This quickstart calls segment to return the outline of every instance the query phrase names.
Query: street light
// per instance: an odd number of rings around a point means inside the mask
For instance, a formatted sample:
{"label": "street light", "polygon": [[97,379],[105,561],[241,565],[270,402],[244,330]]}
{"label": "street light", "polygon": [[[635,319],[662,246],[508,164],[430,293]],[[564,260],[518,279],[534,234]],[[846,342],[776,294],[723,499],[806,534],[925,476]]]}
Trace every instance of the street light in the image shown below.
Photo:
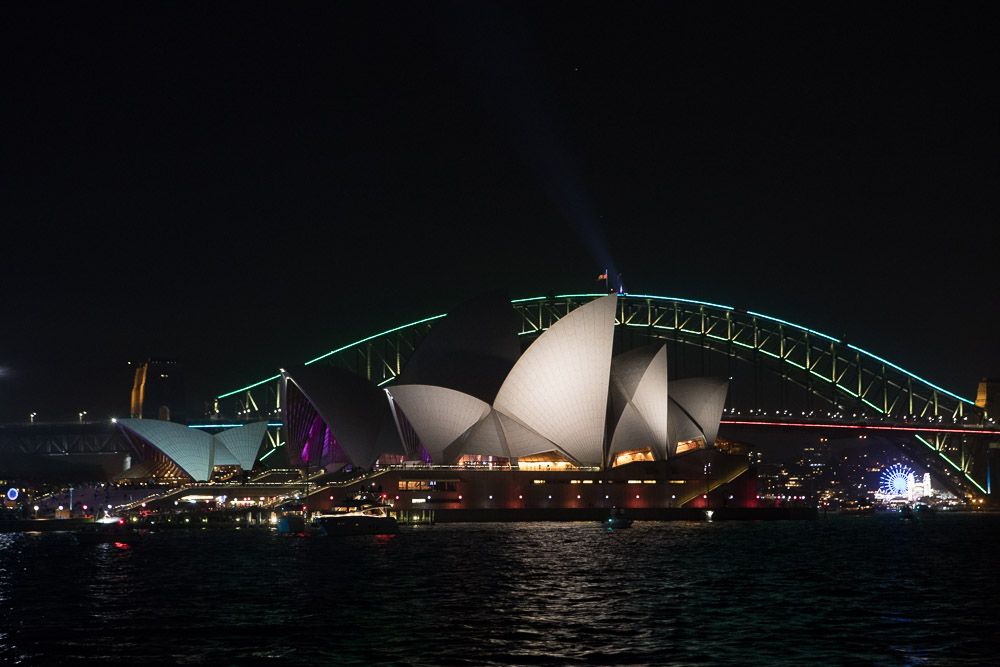
{"label": "street light", "polygon": [[81,411],[79,414],[79,420],[82,424],[83,421],[83,417],[87,414],[87,411]]}
{"label": "street light", "polygon": [[30,423],[34,423],[37,412],[33,412],[29,414]]}

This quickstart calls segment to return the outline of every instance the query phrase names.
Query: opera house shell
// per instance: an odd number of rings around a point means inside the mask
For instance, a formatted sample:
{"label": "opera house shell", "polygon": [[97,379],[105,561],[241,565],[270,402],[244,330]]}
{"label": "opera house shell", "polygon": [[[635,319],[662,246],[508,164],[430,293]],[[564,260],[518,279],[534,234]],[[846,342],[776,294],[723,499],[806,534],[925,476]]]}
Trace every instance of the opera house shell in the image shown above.
{"label": "opera house shell", "polygon": [[267,422],[258,422],[228,429],[216,434],[212,434],[180,424],[167,421],[146,419],[121,419],[116,422],[128,436],[154,448],[159,451],[195,481],[209,481],[216,466],[238,466],[247,471],[252,470],[259,454],[267,426]]}
{"label": "opera house shell", "polygon": [[624,462],[663,460],[714,444],[725,401],[727,382],[710,378],[685,379],[668,384],[666,347],[662,344],[635,349],[613,356],[617,297],[613,294],[588,302],[562,317],[522,352],[512,321],[514,314],[505,295],[499,291],[456,309],[430,332],[415,351],[395,384],[382,389],[351,373],[330,367],[307,366],[283,372],[283,396],[291,464],[301,466],[370,468],[378,462],[399,463],[409,460],[444,466],[473,462],[500,462],[515,468],[537,468],[543,463],[575,468],[605,469]]}

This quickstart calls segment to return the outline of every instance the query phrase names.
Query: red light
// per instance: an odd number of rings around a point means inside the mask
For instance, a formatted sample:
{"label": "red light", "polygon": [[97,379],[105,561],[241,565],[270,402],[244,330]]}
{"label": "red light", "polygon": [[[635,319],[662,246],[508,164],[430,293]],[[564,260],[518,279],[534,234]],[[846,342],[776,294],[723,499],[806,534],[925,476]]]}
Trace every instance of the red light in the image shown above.
{"label": "red light", "polygon": [[775,426],[804,427],[830,429],[834,428],[843,429],[878,430],[918,432],[963,433],[994,434],[1000,434],[1000,431],[992,430],[968,429],[954,429],[926,427],[906,427],[850,424],[818,424],[787,422],[767,422],[723,420],[719,424],[744,425]]}
{"label": "red light", "polygon": [[118,524],[120,525],[124,525],[125,522],[124,519],[119,519]]}
{"label": "red light", "polygon": [[707,499],[707,494],[703,494],[703,498],[706,499]]}
{"label": "red light", "polygon": [[302,506],[302,511],[306,511],[307,507],[306,506]]}

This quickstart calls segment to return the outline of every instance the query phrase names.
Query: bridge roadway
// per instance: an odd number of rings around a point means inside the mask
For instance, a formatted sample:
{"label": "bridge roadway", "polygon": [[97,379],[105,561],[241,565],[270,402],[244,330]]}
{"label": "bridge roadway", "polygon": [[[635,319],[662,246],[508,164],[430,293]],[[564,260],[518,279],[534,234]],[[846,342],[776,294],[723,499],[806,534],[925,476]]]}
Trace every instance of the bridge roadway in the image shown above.
{"label": "bridge roadway", "polygon": [[110,420],[100,421],[36,422],[0,424],[0,455],[5,454],[54,455],[82,454],[133,453],[135,449],[114,422]]}
{"label": "bridge roadway", "polygon": [[721,420],[720,426],[743,426],[797,428],[837,429],[859,431],[882,431],[902,433],[961,434],[968,436],[1000,436],[1000,430],[993,425],[967,424],[955,420],[948,424],[942,420],[929,420],[923,423],[916,421],[907,421],[852,419],[837,420],[826,418],[813,418],[801,416],[773,414],[769,416],[765,414],[758,417],[753,416],[725,419]]}

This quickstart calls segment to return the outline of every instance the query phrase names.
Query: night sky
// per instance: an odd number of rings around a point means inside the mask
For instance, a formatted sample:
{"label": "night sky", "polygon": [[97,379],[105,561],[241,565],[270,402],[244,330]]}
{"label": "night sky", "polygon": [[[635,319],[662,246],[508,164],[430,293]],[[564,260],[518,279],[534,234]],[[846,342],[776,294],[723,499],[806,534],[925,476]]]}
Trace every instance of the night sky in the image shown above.
{"label": "night sky", "polygon": [[3,254],[0,263],[0,421],[75,419],[81,409],[94,419],[127,414],[133,360],[173,357],[184,364],[190,404],[230,391],[370,334],[443,311],[487,288],[506,287],[513,298],[598,290],[601,271],[622,272],[627,291],[710,301],[767,313],[847,340],[968,398],[981,376],[1000,376],[997,288],[998,109],[996,21],[972,5],[689,3],[146,3],[52,4],[25,2],[0,7]]}

